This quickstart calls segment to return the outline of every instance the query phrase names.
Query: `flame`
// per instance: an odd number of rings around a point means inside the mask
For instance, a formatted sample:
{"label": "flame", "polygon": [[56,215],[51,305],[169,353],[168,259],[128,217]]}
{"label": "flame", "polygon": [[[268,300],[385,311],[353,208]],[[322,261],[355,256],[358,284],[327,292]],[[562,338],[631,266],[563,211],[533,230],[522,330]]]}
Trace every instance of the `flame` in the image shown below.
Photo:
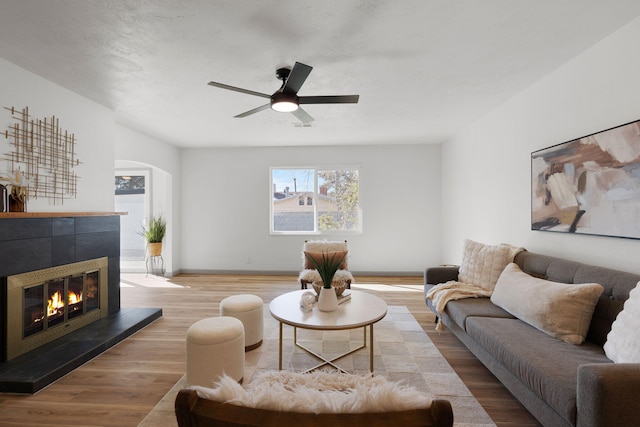
{"label": "flame", "polygon": [[56,291],[51,297],[48,301],[47,315],[50,316],[54,315],[58,313],[60,309],[64,308],[64,301],[60,292]]}
{"label": "flame", "polygon": [[[65,302],[60,291],[56,291],[51,297],[48,301],[47,315],[50,316],[60,313],[61,310],[64,309]],[[82,293],[76,293],[72,291],[68,291],[68,303],[69,305],[78,303],[82,301]]]}
{"label": "flame", "polygon": [[82,293],[79,293],[79,294],[72,291],[69,291],[68,296],[68,300],[69,304],[74,304],[78,303],[82,301]]}

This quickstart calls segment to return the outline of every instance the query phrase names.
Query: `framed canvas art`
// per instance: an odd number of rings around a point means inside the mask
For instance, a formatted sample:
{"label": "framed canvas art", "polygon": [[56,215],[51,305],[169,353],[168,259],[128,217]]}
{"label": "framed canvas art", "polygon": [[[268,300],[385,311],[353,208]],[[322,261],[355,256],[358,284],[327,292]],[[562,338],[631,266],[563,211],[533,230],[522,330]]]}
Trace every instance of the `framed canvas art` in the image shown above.
{"label": "framed canvas art", "polygon": [[531,229],[547,231],[588,234],[627,238],[640,239],[640,120],[537,151],[531,153]]}

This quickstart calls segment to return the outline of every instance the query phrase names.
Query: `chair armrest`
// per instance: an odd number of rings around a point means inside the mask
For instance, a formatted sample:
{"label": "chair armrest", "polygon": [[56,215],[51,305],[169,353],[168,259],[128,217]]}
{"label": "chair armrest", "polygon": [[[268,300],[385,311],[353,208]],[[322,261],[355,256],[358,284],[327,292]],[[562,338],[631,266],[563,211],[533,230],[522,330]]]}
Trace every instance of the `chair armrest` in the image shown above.
{"label": "chair armrest", "polygon": [[425,285],[433,285],[459,279],[458,278],[459,266],[440,266],[436,267],[432,267],[425,269],[424,280]]}
{"label": "chair armrest", "polygon": [[579,367],[577,382],[577,427],[602,427],[630,425],[635,425],[640,419],[640,405],[638,405],[638,397],[640,393],[640,363],[601,363],[597,364],[586,364]]}

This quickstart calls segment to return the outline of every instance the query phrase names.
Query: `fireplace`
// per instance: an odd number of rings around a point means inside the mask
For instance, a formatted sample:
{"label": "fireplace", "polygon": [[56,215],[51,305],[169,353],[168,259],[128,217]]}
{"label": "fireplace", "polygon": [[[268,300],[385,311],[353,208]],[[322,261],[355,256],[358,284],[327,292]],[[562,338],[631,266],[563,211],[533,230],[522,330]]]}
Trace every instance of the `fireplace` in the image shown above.
{"label": "fireplace", "polygon": [[[162,316],[161,308],[121,308],[120,292],[120,213],[81,212],[77,213],[12,212],[0,214],[0,393],[35,393],[115,345]],[[64,301],[68,307],[50,309],[54,314],[50,317],[48,300]],[[17,277],[36,279],[26,280],[14,289],[9,299],[9,277],[14,285]],[[102,258],[108,259],[108,266],[91,264]],[[81,294],[82,302],[72,300],[70,294]],[[97,301],[94,295],[96,276],[99,283]],[[54,269],[63,268],[60,274],[46,275]],[[80,277],[83,284],[80,292]]]}
{"label": "fireplace", "polygon": [[7,276],[7,320],[6,345],[6,360],[10,360],[100,319],[108,315],[108,257],[94,259],[15,275]]}

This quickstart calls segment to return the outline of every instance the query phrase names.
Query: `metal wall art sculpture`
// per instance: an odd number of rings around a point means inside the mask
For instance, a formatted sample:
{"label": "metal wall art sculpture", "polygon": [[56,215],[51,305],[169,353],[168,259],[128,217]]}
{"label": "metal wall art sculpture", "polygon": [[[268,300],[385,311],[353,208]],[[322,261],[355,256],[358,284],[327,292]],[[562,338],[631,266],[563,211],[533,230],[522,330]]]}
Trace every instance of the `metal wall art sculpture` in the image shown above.
{"label": "metal wall art sculpture", "polygon": [[19,176],[23,178],[28,189],[27,195],[34,198],[42,197],[51,198],[54,204],[63,203],[65,198],[76,197],[78,177],[73,169],[80,164],[76,154],[76,140],[74,134],[60,128],[59,119],[54,116],[42,118],[31,118],[28,107],[19,110],[13,107],[4,107],[9,111],[13,122],[5,132],[5,138],[14,148],[3,157],[7,167],[2,169],[8,171],[9,176],[1,176],[9,182]]}

